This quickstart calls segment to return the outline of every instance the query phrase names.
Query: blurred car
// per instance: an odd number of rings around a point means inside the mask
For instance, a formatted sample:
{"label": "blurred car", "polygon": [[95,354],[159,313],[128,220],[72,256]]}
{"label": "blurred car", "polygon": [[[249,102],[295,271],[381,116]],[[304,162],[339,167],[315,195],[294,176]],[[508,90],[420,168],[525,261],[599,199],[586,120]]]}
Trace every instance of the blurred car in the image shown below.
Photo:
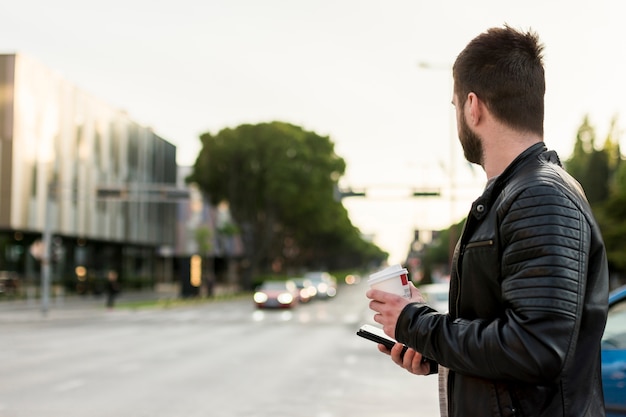
{"label": "blurred car", "polygon": [[299,302],[306,303],[312,300],[317,295],[317,290],[315,286],[311,280],[304,278],[295,278],[291,279],[295,284],[298,289]]}
{"label": "blurred car", "polygon": [[433,284],[427,284],[419,286],[420,291],[426,300],[427,304],[438,311],[442,313],[447,313],[449,308],[449,283],[435,283]]}
{"label": "blurred car", "polygon": [[609,296],[609,311],[606,325],[602,341],[602,380],[605,400],[606,416],[609,417],[626,416],[626,285],[611,292]]}
{"label": "blurred car", "polygon": [[317,292],[316,294],[316,298],[324,299],[328,299],[334,297],[337,293],[337,281],[335,277],[328,272],[322,271],[316,271],[312,272],[307,272],[304,277],[312,282],[316,288]]}
{"label": "blurred car", "polygon": [[298,288],[292,280],[270,280],[264,282],[258,287],[253,296],[254,302],[258,308],[290,308],[296,306],[299,302]]}

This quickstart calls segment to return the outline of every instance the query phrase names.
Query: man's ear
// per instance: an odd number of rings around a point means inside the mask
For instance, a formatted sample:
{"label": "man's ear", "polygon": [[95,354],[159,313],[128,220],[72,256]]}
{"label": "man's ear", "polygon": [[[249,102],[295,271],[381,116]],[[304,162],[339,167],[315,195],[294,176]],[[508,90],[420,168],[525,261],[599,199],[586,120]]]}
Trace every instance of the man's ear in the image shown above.
{"label": "man's ear", "polygon": [[466,103],[467,111],[467,120],[470,125],[474,126],[480,123],[483,117],[484,108],[484,104],[478,97],[475,93],[470,92],[467,97]]}

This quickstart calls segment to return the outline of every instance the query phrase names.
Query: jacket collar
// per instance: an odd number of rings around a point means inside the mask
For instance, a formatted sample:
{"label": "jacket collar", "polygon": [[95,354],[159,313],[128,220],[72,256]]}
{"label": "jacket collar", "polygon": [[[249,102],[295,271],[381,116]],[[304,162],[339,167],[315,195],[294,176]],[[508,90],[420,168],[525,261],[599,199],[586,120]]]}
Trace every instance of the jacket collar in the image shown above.
{"label": "jacket collar", "polygon": [[483,193],[472,205],[470,213],[477,219],[481,219],[487,212],[492,203],[512,177],[526,161],[542,156],[546,160],[560,165],[560,161],[555,151],[548,151],[543,141],[531,146],[517,156],[501,174],[492,181],[489,182]]}

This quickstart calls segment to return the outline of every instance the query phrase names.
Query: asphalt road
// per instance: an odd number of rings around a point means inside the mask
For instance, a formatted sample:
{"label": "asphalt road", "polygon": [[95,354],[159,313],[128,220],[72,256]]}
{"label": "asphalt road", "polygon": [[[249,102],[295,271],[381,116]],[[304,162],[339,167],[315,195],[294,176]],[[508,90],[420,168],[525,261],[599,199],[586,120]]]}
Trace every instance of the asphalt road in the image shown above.
{"label": "asphalt road", "polygon": [[360,324],[372,322],[364,293],[367,287],[362,284],[341,287],[336,298],[328,301],[318,300],[287,311],[256,310],[251,300],[222,301],[168,309],[117,310],[105,311],[102,300],[65,303],[61,306],[53,306],[45,318],[34,308],[9,309],[6,304],[0,308],[0,417],[264,417],[363,417],[438,416],[436,376],[421,377],[410,375],[377,351],[376,344],[354,335]]}

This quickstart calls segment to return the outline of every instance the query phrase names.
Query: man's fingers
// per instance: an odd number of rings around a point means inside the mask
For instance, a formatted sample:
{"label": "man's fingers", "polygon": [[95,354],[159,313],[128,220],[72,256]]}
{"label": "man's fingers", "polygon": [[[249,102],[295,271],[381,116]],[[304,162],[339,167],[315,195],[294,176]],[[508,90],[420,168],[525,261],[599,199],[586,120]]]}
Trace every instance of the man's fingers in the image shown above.
{"label": "man's fingers", "polygon": [[378,344],[378,347],[379,351],[388,355],[391,355],[391,351],[384,345],[382,344]]}
{"label": "man's fingers", "polygon": [[387,292],[375,289],[371,289],[366,292],[366,297],[379,302],[384,303],[391,299],[398,297],[397,295]]}
{"label": "man's fingers", "polygon": [[404,345],[400,343],[396,343],[392,348],[390,352],[393,362],[400,366],[404,367],[403,365],[403,361],[406,360],[407,354],[408,354],[413,350],[409,349],[405,352],[404,351]]}

